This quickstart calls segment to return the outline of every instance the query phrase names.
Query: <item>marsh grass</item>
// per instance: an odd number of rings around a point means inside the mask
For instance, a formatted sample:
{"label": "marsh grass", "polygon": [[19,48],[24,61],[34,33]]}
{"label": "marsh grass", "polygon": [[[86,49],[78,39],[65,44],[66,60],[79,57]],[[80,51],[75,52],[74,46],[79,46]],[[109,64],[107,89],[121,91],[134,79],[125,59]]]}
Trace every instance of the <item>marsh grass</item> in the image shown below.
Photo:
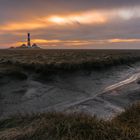
{"label": "marsh grass", "polygon": [[14,68],[22,68],[26,70],[34,71],[38,73],[48,74],[48,75],[56,73],[61,73],[66,72],[64,71],[70,72],[78,70],[104,70],[112,66],[121,65],[123,64],[128,65],[138,61],[140,61],[140,51],[136,50],[31,50],[22,50],[24,51],[18,50],[1,50],[0,53],[0,64],[14,66]]}
{"label": "marsh grass", "polygon": [[8,119],[2,120],[0,122],[0,140],[139,140],[140,138],[140,105],[139,103],[130,107],[124,112],[119,115],[113,119],[109,121],[107,121],[101,120],[93,116],[85,115],[87,114],[75,114],[55,113],[50,113],[36,114],[21,116],[15,116]]}
{"label": "marsh grass", "polygon": [[[0,140],[140,140],[140,103],[132,106],[122,113],[113,119],[109,121],[100,120],[96,117],[91,116],[84,114],[79,114],[51,113],[36,114],[28,115],[21,115],[13,116],[3,120],[0,120]],[[33,73],[39,73],[41,77],[47,77],[51,74],[58,73],[71,72],[79,70],[104,70],[112,66],[120,65],[124,64],[129,66],[135,62],[140,61],[140,51],[126,51],[100,50],[75,50],[77,51],[69,50],[70,51],[62,50],[25,51],[18,51],[0,50],[0,77],[7,76],[13,78],[13,77],[18,79],[25,80],[28,78],[26,74],[27,71]]]}

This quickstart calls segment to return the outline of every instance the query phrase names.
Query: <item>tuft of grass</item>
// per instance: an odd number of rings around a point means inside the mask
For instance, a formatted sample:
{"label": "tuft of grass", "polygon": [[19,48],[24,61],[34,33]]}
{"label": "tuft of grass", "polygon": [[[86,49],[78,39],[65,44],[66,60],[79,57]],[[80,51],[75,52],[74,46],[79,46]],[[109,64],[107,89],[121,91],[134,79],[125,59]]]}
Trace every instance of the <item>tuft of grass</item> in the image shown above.
{"label": "tuft of grass", "polygon": [[135,104],[126,109],[126,111],[119,115],[115,118],[114,117],[113,122],[115,122],[117,124],[124,126],[124,125],[131,128],[136,128],[140,129],[140,103],[136,103],[138,104]]}
{"label": "tuft of grass", "polygon": [[132,106],[122,113],[113,119],[109,121],[100,120],[94,116],[90,116],[85,114],[74,114],[56,113],[57,112],[50,113],[36,114],[22,116],[18,116],[12,117],[8,119],[2,120],[0,122],[0,140],[139,140],[140,138],[140,103],[139,103]]}

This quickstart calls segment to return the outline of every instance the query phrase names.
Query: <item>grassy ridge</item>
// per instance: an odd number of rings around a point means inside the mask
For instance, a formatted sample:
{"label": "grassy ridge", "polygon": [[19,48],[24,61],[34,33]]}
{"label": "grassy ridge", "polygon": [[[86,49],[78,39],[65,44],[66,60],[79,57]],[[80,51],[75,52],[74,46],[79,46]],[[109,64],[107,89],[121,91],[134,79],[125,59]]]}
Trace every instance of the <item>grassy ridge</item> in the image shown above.
{"label": "grassy ridge", "polygon": [[103,69],[107,68],[111,66],[114,66],[122,64],[130,64],[137,61],[140,61],[140,51],[136,50],[33,50],[35,51],[26,50],[22,51],[18,50],[0,50],[0,64],[2,65],[6,64],[7,65],[13,65],[22,68],[28,69],[32,71],[49,73],[54,73],[58,72],[69,71],[85,69]]}
{"label": "grassy ridge", "polygon": [[140,138],[140,103],[130,107],[129,109],[126,109],[126,111],[119,115],[115,118],[113,120],[107,121],[100,120],[95,117],[90,116],[83,114],[73,114],[53,113],[41,114],[33,115],[29,115],[17,117],[12,117],[8,119],[0,121],[0,140],[139,140]]}
{"label": "grassy ridge", "polygon": [[[110,121],[104,121],[94,117],[83,114],[74,114],[52,113],[37,114],[22,116],[16,116],[0,121],[0,140],[140,140],[140,104],[136,104],[138,105],[134,105],[118,116]],[[104,69],[114,65],[125,64],[130,64],[137,61],[140,61],[140,52],[138,51],[90,51],[80,51],[82,50],[74,51],[68,51],[64,50],[60,51],[14,51],[4,50],[0,52],[0,78],[9,77],[18,79],[23,80],[27,79],[26,73],[22,72],[23,69],[27,70],[28,69],[33,72],[37,72],[41,73],[44,78],[44,74],[49,73],[68,71],[86,69]]]}

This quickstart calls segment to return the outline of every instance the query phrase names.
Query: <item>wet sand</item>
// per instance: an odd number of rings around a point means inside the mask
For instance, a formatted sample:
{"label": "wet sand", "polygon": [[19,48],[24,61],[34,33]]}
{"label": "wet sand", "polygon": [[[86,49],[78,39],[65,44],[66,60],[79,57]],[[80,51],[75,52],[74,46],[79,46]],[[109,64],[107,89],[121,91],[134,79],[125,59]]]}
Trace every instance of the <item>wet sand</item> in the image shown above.
{"label": "wet sand", "polygon": [[126,107],[131,104],[139,100],[140,100],[140,86],[137,82],[140,76],[140,63],[135,63],[132,67],[124,66],[120,66],[114,67],[108,70],[100,72],[94,71],[83,71],[68,73],[61,75],[54,75],[50,76],[50,80],[46,81],[42,81],[38,79],[36,75],[27,73],[28,78],[24,80],[15,79],[10,77],[5,77],[0,80],[1,84],[0,113],[1,117],[15,114],[20,113],[30,113],[41,112],[54,111],[77,112],[81,112],[90,113],[90,114],[105,118],[111,117],[120,112]]}

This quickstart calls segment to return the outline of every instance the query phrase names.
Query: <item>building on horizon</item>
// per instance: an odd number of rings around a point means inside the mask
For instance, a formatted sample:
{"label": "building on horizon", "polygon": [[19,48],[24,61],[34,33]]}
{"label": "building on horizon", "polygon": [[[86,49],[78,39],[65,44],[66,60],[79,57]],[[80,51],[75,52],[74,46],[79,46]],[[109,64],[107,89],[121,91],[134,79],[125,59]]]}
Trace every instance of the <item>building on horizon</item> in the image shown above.
{"label": "building on horizon", "polygon": [[25,44],[23,44],[20,46],[16,48],[23,48],[21,49],[30,48],[28,49],[33,48],[40,48],[37,44],[33,43],[32,45],[31,42],[31,36],[29,32],[27,35],[27,45]]}
{"label": "building on horizon", "polygon": [[27,42],[27,47],[30,48],[31,46],[31,40],[30,33],[28,33],[27,37],[28,35]]}

